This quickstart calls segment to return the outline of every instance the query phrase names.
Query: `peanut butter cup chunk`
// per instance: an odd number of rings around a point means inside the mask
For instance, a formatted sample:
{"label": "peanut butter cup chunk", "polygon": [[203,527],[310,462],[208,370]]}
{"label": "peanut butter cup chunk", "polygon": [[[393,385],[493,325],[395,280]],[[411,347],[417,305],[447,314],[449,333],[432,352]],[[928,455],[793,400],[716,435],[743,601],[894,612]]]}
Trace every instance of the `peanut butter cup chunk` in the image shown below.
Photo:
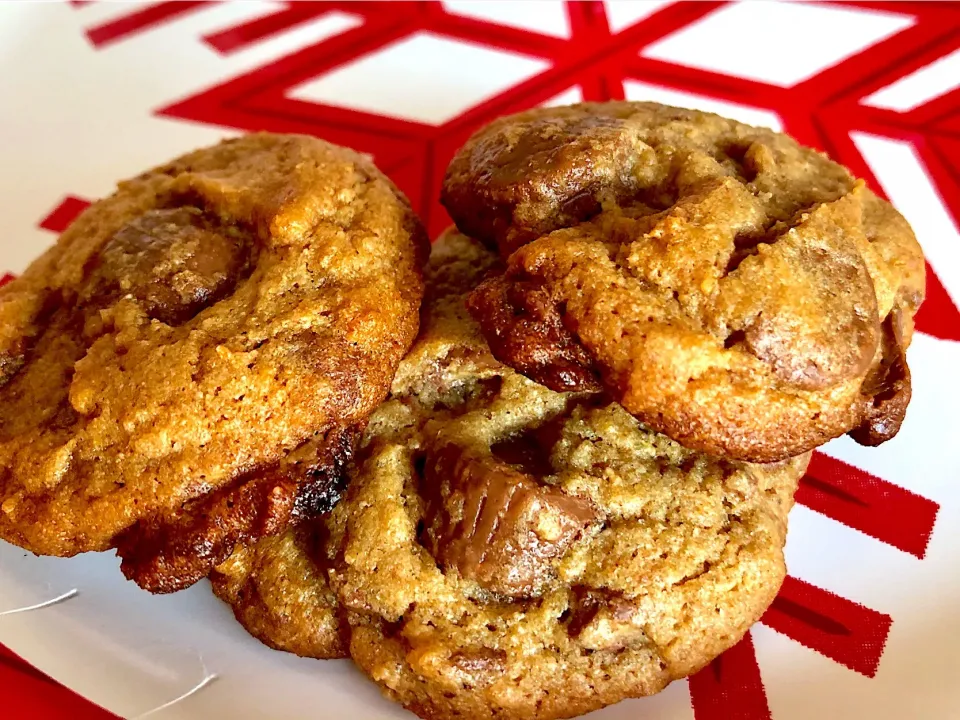
{"label": "peanut butter cup chunk", "polygon": [[914,316],[924,296],[924,261],[912,230],[900,214],[837,163],[785,135],[710,114],[649,103],[611,102],[537,109],[498,119],[469,139],[448,167],[441,198],[460,230],[499,248],[506,259],[505,271],[483,283],[468,300],[497,359],[556,391],[604,389],[642,422],[693,449],[754,462],[772,462],[796,455],[844,433],[871,445],[894,436],[903,419],[910,393],[905,363],[897,363],[897,383],[877,382],[890,359],[890,323],[897,323],[900,348],[910,344]]}
{"label": "peanut butter cup chunk", "polygon": [[46,253],[0,293],[0,537],[34,552],[62,556],[117,547],[127,576],[154,592],[174,591],[203,577],[239,545],[284,531],[290,524],[331,509],[345,486],[345,467],[369,415],[387,393],[398,363],[416,336],[426,247],[424,232],[405,198],[371,163],[355,152],[307,136],[255,134],[196,151],[120,184],[115,194],[89,207]]}
{"label": "peanut butter cup chunk", "polygon": [[463,449],[452,443],[430,452],[424,472],[423,485],[435,494],[426,511],[424,538],[429,549],[444,567],[498,595],[519,598],[537,595],[553,574],[552,561],[562,556],[579,536],[600,518],[589,500],[570,495],[539,483],[533,478],[505,463],[471,449]]}

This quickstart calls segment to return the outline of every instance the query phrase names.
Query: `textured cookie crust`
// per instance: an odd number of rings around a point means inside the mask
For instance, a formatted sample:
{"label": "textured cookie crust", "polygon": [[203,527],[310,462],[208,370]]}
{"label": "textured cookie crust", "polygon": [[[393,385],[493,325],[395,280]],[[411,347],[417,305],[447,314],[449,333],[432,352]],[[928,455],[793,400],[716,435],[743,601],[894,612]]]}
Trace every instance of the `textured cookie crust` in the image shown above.
{"label": "textured cookie crust", "polygon": [[710,458],[647,429],[618,405],[590,394],[556,393],[495,362],[463,306],[463,294],[493,262],[492,254],[459,234],[438,240],[427,273],[428,297],[421,336],[395,376],[391,398],[374,413],[358,452],[359,469],[345,498],[329,516],[330,535],[342,544],[328,578],[345,609],[352,658],[389,696],[424,718],[557,718],[578,715],[627,698],[655,693],[674,679],[693,673],[740,639],[772,601],[784,577],[783,546],[792,496],[809,456],[764,466]]}
{"label": "textured cookie crust", "polygon": [[327,581],[326,572],[329,562],[326,552],[331,546],[325,533],[325,522],[317,520],[238,549],[223,563],[211,572],[210,579],[215,595],[233,607],[236,618],[250,634],[272,648],[319,659],[347,657],[346,626],[338,615],[338,602]]}
{"label": "textured cookie crust", "polygon": [[878,444],[897,434],[911,392],[904,354],[925,289],[923,255],[906,220],[836,163],[780,133],[748,126],[710,114],[647,103],[612,102],[533,110],[497,120],[473,136],[451,161],[441,198],[461,231],[497,246],[508,260],[505,272],[483,284],[469,300],[497,359],[555,390],[605,390],[646,424],[693,449],[765,463],[797,455],[847,431],[864,444]]}
{"label": "textured cookie crust", "polygon": [[423,230],[402,195],[375,167],[357,153],[305,136],[254,134],[189,154],[119,185],[116,193],[90,207],[22,276],[0,290],[0,537],[35,552],[63,556],[118,547],[126,574],[151,591],[174,591],[202,577],[239,543],[282,531],[292,520],[327,510],[337,498],[345,464],[369,414],[385,396],[399,360],[416,335],[427,246]]}

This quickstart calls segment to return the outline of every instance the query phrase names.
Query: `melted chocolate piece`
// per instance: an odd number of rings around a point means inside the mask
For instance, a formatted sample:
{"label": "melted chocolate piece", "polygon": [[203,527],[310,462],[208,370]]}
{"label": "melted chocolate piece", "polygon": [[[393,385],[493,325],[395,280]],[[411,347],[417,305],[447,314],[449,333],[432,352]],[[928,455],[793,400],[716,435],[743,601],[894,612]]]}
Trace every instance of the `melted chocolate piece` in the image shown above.
{"label": "melted chocolate piece", "polygon": [[249,265],[249,252],[252,242],[249,231],[238,226],[224,225],[211,219],[198,208],[190,206],[150,210],[121,228],[102,248],[93,269],[91,296],[84,299],[99,307],[124,296],[130,296],[153,318],[169,324],[179,324],[193,317],[201,310],[228,295]]}
{"label": "melted chocolate piece", "polygon": [[539,443],[539,433],[535,431],[529,431],[498,442],[491,447],[494,457],[513,467],[519,471],[534,476],[545,476],[553,473],[549,450],[553,443]]}
{"label": "melted chocolate piece", "polygon": [[[865,263],[854,245],[827,225],[828,210],[822,208],[794,226],[778,226],[770,230],[766,239],[770,241],[766,255],[770,262],[743,263],[737,268],[748,288],[765,298],[758,315],[744,327],[744,347],[764,363],[784,382],[806,390],[822,390],[864,373],[875,357],[880,335],[875,290]],[[783,266],[793,271],[788,278],[781,274]],[[788,292],[783,289],[786,282],[794,284]]]}
{"label": "melted chocolate piece", "polygon": [[636,193],[642,186],[635,168],[649,163],[649,150],[642,141],[638,127],[618,117],[569,109],[548,117],[531,116],[528,120],[498,127],[496,122],[482,134],[472,138],[447,169],[441,200],[461,230],[488,243],[497,243],[505,256],[524,243],[558,228],[570,226],[599,212],[604,197],[626,198]]}
{"label": "melted chocolate piece", "polygon": [[507,657],[504,651],[490,648],[478,647],[458,651],[450,657],[450,662],[465,678],[472,686],[488,686],[505,670]]}
{"label": "melted chocolate piece", "polygon": [[601,386],[592,356],[575,335],[564,325],[562,309],[545,288],[513,278],[497,277],[484,282],[468,298],[468,309],[481,326],[495,357],[530,378],[558,392],[575,391],[600,391]]}
{"label": "melted chocolate piece", "polygon": [[431,552],[446,569],[455,569],[464,577],[475,581],[490,592],[507,597],[531,597],[539,595],[553,577],[553,562],[564,554],[585,529],[598,520],[598,512],[589,501],[541,484],[507,464],[490,457],[478,457],[453,445],[446,445],[428,459],[424,481],[433,493],[427,512],[424,540]]}
{"label": "melted chocolate piece", "polygon": [[912,393],[910,372],[906,360],[906,350],[902,334],[902,318],[900,308],[895,308],[888,315],[883,324],[882,343],[882,359],[876,369],[868,376],[861,390],[864,397],[861,424],[848,433],[859,445],[876,446],[896,436],[904,419]]}
{"label": "melted chocolate piece", "polygon": [[234,484],[184,507],[174,518],[163,516],[136,524],[117,541],[118,554],[122,560],[121,569],[127,578],[153,593],[168,593],[184,589],[206,576],[212,568],[226,560],[237,545],[251,543],[263,537],[278,534],[289,526],[329,511],[338,502],[347,483],[347,467],[364,427],[358,426],[332,429],[305,442],[275,465],[250,471]]}
{"label": "melted chocolate piece", "polygon": [[569,616],[567,631],[570,636],[578,640],[583,646],[596,651],[616,651],[646,640],[646,636],[640,621],[640,610],[637,604],[619,594],[577,586],[573,588],[573,596],[568,610]]}

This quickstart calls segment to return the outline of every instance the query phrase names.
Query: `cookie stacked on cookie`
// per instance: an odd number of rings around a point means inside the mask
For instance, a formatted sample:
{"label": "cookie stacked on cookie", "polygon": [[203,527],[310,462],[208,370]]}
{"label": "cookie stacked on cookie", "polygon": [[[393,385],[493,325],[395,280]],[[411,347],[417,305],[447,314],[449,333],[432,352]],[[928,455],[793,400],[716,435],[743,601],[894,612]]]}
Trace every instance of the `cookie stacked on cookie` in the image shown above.
{"label": "cookie stacked on cookie", "polygon": [[421,224],[395,186],[360,154],[307,136],[254,134],[194,152],[122,183],[113,195],[91,206],[22,276],[0,289],[0,537],[36,553],[65,556],[117,547],[126,575],[155,593],[179,590],[205,576],[236,547],[331,509],[345,486],[347,464],[369,416],[386,394],[398,363],[417,333],[427,241]]}
{"label": "cookie stacked on cookie", "polygon": [[453,159],[444,182],[443,202],[461,230],[500,248],[507,270],[471,294],[470,305],[498,359],[556,390],[605,390],[636,417],[693,449],[755,462],[776,461],[804,452],[847,432],[863,444],[879,444],[897,433],[911,393],[904,353],[925,288],[923,255],[906,220],[843,167],[784,135],[709,114],[646,103],[617,102],[535,110],[498,120],[472,137]]}
{"label": "cookie stacked on cookie", "polygon": [[698,669],[739,640],[772,601],[785,575],[783,556],[787,515],[810,454],[765,466],[715,457],[687,448],[645,426],[603,393],[556,392],[497,362],[464,304],[469,292],[489,273],[504,270],[495,251],[453,230],[436,241],[426,273],[427,292],[420,337],[400,365],[389,399],[374,412],[355,457],[355,474],[346,497],[327,518],[238,551],[211,574],[214,589],[251,633],[272,647],[318,658],[350,656],[389,696],[424,718],[557,718],[578,715],[626,698],[651,694]]}
{"label": "cookie stacked on cookie", "polygon": [[783,580],[787,514],[813,448],[846,432],[865,445],[895,436],[911,396],[905,353],[924,292],[924,258],[906,221],[844,168],[781,134],[708,114],[644,103],[616,102],[534,110],[498,120],[472,137],[450,163],[441,197],[456,225],[435,243],[428,263],[424,231],[402,195],[365,157],[310,137],[256,134],[192,153],[121,184],[116,194],[92,206],[24,275],[0,291],[0,537],[37,553],[63,555],[117,548],[125,574],[152,592],[176,591],[206,576],[250,633],[272,647],[315,658],[349,657],[389,695],[423,718],[562,719],[653,692],[700,669],[740,639],[771,603]]}
{"label": "cookie stacked on cookie", "polygon": [[868,445],[896,435],[911,394],[905,351],[924,290],[923,256],[904,218],[836,163],[783,135],[702,113],[643,103],[608,103],[535,110],[501,119],[473,136],[451,162],[441,198],[458,226],[437,240],[429,263],[422,331],[362,438],[348,495],[329,517],[238,552],[212,574],[214,588],[251,632],[271,646],[318,658],[349,655],[386,693],[423,718],[555,718],[579,715],[629,697],[648,695],[700,669],[738,641],[771,603],[785,575],[783,556],[788,510],[812,449],[843,432]]}

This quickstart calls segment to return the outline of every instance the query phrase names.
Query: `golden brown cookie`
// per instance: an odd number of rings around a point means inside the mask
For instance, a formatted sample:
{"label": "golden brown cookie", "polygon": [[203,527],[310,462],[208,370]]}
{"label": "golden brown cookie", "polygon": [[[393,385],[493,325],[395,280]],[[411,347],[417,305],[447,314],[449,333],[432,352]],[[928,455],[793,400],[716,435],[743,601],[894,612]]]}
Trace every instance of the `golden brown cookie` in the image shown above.
{"label": "golden brown cookie", "polygon": [[[476,242],[454,233],[437,241],[428,270],[423,332],[397,372],[390,398],[373,414],[358,452],[357,471],[346,497],[322,523],[327,540],[322,552],[290,537],[242,551],[219,569],[249,591],[241,600],[219,589],[256,636],[301,654],[323,656],[333,632],[325,623],[336,616],[348,624],[351,657],[389,696],[424,718],[558,718],[581,714],[626,698],[656,693],[674,679],[688,675],[737,642],[773,599],[785,574],[782,550],[793,493],[809,456],[767,466],[710,458],[649,430],[618,405],[594,395],[552,392],[493,360],[462,299],[496,258]],[[331,607],[327,587],[335,590],[342,608]],[[315,632],[312,648],[301,643]]]}
{"label": "golden brown cookie", "polygon": [[[232,606],[237,620],[255,637],[271,647],[292,652],[303,657],[326,658],[346,656],[349,630],[327,577],[341,546],[345,518],[326,517],[238,549],[209,575],[216,596]],[[495,256],[479,244],[457,234],[449,234],[433,245],[424,313],[431,331],[422,333],[407,357],[401,362],[394,381],[398,397],[415,396],[426,412],[432,407],[443,416],[447,404],[458,405],[464,401],[451,379],[474,371],[478,363],[510,373],[489,355],[473,321],[469,319],[463,301],[465,291],[475,286],[484,273],[498,262]],[[410,432],[406,426],[391,427],[401,402],[386,402],[374,412],[367,437]],[[492,384],[500,381],[493,375]]]}
{"label": "golden brown cookie", "polygon": [[279,535],[263,539],[251,545],[240,547],[223,563],[211,572],[210,581],[216,595],[231,606],[237,619],[251,635],[270,647],[303,656],[324,659],[347,657],[346,625],[341,619],[335,594],[330,587],[326,575],[330,562],[327,552],[335,547],[328,540],[323,519],[302,524]]}
{"label": "golden brown cookie", "polygon": [[841,166],[784,135],[705,113],[646,103],[614,102],[532,110],[497,120],[471,137],[449,165],[441,199],[462,231],[499,247],[507,262],[505,272],[483,284],[469,300],[497,359],[555,390],[605,390],[640,420],[691,448],[751,461],[773,461],[799,454],[847,431],[864,444],[877,444],[897,434],[910,394],[909,372],[903,357],[924,292],[924,257],[906,220]]}
{"label": "golden brown cookie", "polygon": [[292,522],[329,509],[338,497],[347,460],[367,418],[387,392],[397,365],[417,332],[426,244],[423,230],[404,197],[372,164],[356,153],[310,137],[254,134],[194,152],[119,185],[117,192],[87,209],[50,249],[0,293],[0,537],[37,553],[65,556],[117,547],[126,575],[153,592],[173,591],[196,581],[230,554],[236,544],[280,532]]}

